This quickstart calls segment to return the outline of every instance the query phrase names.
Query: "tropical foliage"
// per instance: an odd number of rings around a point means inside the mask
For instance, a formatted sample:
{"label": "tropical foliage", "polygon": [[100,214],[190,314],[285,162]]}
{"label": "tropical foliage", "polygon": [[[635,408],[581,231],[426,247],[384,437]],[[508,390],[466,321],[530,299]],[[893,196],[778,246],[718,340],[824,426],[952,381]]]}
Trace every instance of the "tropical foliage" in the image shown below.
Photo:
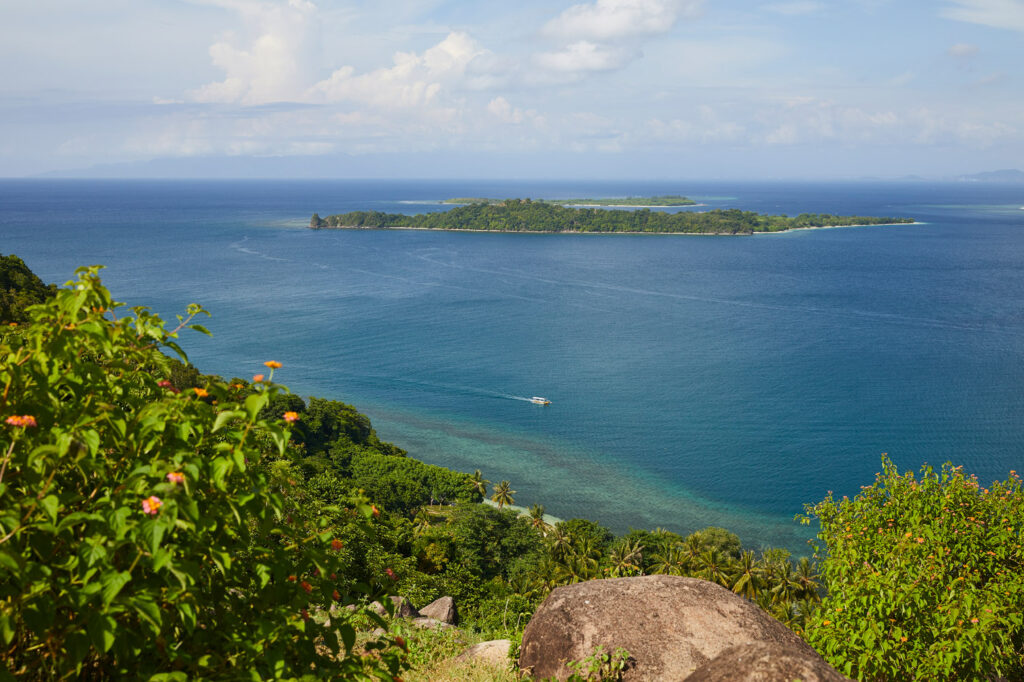
{"label": "tropical foliage", "polygon": [[335,609],[329,630],[319,614],[370,595],[368,589],[339,581],[347,555],[332,522],[339,521],[371,533],[372,507],[358,499],[335,498],[329,515],[314,515],[299,495],[289,494],[296,473],[287,449],[294,413],[267,420],[260,414],[283,389],[272,381],[277,362],[249,388],[213,380],[184,391],[169,382],[170,360],[159,351],[178,352],[176,333],[187,327],[204,331],[191,320],[203,310],[195,305],[173,331],[142,307],[126,312],[100,284],[96,268],[89,268],[50,302],[29,309],[30,325],[0,342],[0,412],[3,416],[0,472],[0,675],[31,679],[176,679],[220,677],[377,676],[388,679],[402,670],[402,648],[387,637],[371,639],[357,652],[348,611]]}
{"label": "tropical foliage", "polygon": [[808,519],[821,522],[822,574],[829,594],[808,625],[808,639],[833,665],[853,678],[868,680],[913,679],[1024,679],[1024,546],[1020,540],[1024,525],[1024,492],[1017,474],[984,488],[975,478],[948,464],[937,471],[925,465],[918,478],[911,472],[902,473],[886,458],[881,473],[853,499],[828,499],[808,508]]}

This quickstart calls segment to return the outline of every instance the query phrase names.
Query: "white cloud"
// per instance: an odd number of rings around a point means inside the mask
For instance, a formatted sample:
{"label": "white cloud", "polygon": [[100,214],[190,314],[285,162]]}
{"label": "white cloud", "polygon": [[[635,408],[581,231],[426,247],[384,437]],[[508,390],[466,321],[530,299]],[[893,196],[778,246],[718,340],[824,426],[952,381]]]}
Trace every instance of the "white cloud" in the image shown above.
{"label": "white cloud", "polygon": [[614,41],[619,39],[664,33],[670,30],[679,18],[698,16],[703,0],[597,0],[593,3],[578,4],[571,7],[545,25],[543,30],[545,34],[561,39],[579,41]]}
{"label": "white cloud", "polygon": [[533,109],[525,110],[511,105],[506,98],[500,96],[493,99],[488,103],[487,108],[488,113],[502,123],[509,124],[519,125],[525,122],[530,122],[535,126],[540,127],[544,125],[544,119]]}
{"label": "white cloud", "polygon": [[963,43],[959,43],[951,46],[948,50],[948,55],[961,58],[973,57],[980,51],[977,45]]}
{"label": "white cloud", "polygon": [[769,11],[783,15],[792,16],[805,15],[815,13],[824,9],[824,5],[820,2],[812,0],[795,0],[795,1],[770,4],[764,7]]}
{"label": "white cloud", "polygon": [[569,45],[560,51],[542,53],[535,55],[535,63],[544,69],[562,73],[572,73],[606,71],[620,68],[634,57],[636,53],[631,53],[621,48],[613,48],[585,41],[580,41]]}
{"label": "white cloud", "polygon": [[951,19],[994,27],[1020,31],[1024,31],[1024,0],[946,0],[953,5],[942,10],[942,15]]}
{"label": "white cloud", "polygon": [[241,0],[208,0],[204,3],[239,12],[246,27],[242,35],[230,30],[208,49],[212,62],[226,74],[223,80],[207,84],[188,93],[194,101],[211,103],[236,103],[250,105],[299,100],[308,85],[308,75],[312,70],[312,49],[316,32],[316,6],[305,0],[294,0],[271,2],[245,2]]}
{"label": "white cloud", "polygon": [[353,67],[347,66],[338,69],[328,78],[316,84],[313,89],[331,102],[353,101],[381,108],[392,107],[415,107],[431,103],[445,87],[456,89],[464,82],[469,64],[488,53],[466,33],[453,32],[439,43],[420,54],[399,52],[395,54],[392,66],[357,75]]}

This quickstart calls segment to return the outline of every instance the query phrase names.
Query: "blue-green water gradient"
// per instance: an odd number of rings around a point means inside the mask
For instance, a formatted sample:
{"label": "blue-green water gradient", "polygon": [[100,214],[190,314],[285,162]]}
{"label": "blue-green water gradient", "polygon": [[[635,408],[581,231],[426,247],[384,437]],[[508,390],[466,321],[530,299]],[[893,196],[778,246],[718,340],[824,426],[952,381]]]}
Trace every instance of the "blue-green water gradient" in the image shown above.
{"label": "blue-green water gradient", "polygon": [[[271,358],[284,364],[277,377],[296,392],[346,400],[370,414],[379,433],[424,460],[511,481],[519,504],[543,503],[554,515],[592,517],[621,531],[631,526],[687,531],[711,524],[732,528],[750,545],[781,544],[800,552],[809,533],[791,518],[829,490],[852,495],[872,480],[884,451],[904,468],[952,460],[987,481],[1024,467],[1024,187],[972,184],[822,184],[485,182],[258,182],[2,181],[0,185],[0,252],[18,254],[47,281],[65,282],[79,264],[105,263],[105,281],[120,301],[150,306],[169,319],[194,300],[211,309],[213,338],[186,337],[184,345],[201,370],[247,378]],[[360,209],[411,212],[445,209],[435,201],[449,196],[586,197],[684,193],[714,207],[794,214],[806,211],[917,217],[923,224],[807,231],[750,237],[494,234],[409,231],[310,231],[308,216]],[[553,401],[545,408],[522,400],[535,394]]]}

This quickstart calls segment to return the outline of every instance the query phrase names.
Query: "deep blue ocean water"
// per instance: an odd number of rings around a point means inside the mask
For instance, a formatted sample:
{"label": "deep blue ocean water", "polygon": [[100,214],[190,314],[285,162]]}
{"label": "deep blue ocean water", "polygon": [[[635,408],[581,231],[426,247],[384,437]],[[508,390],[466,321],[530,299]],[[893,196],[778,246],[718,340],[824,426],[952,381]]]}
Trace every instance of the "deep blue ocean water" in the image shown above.
{"label": "deep blue ocean water", "polygon": [[[104,280],[120,301],[151,307],[169,320],[195,300],[211,310],[213,338],[186,336],[183,343],[198,368],[229,377],[255,374],[269,358],[285,364],[276,377],[297,393],[345,400],[370,415],[379,434],[423,460],[511,481],[519,504],[543,503],[556,517],[592,517],[622,532],[630,526],[688,531],[712,524],[733,529],[750,545],[777,544],[801,551],[809,532],[791,518],[829,491],[851,495],[872,481],[885,451],[904,469],[951,460],[988,482],[1024,465],[1024,187],[958,183],[662,183],[419,181],[25,181],[0,181],[0,252],[19,254],[45,281],[65,282],[79,264],[105,264]],[[805,231],[749,237],[498,234],[407,231],[310,231],[309,215],[368,209],[410,213],[445,209],[435,201],[452,196],[561,198],[664,194],[687,194],[707,205],[777,213],[824,212],[915,217],[923,224]],[[553,403],[541,408],[521,398],[543,395]]]}

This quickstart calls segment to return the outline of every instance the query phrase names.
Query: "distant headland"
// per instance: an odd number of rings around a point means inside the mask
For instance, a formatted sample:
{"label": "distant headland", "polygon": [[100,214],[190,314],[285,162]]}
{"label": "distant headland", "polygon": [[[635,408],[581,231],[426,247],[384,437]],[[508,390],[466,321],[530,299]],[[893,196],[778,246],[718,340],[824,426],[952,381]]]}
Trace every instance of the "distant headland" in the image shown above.
{"label": "distant headland", "polygon": [[399,228],[499,232],[580,233],[672,234],[737,235],[780,232],[798,229],[914,223],[913,218],[846,216],[829,214],[769,215],[735,209],[716,209],[711,211],[670,213],[642,208],[638,210],[611,210],[599,208],[567,207],[551,201],[533,201],[529,199],[509,199],[494,203],[479,202],[460,206],[444,212],[413,215],[395,214],[372,211],[360,211],[321,217],[314,212],[309,226],[313,229]]}

